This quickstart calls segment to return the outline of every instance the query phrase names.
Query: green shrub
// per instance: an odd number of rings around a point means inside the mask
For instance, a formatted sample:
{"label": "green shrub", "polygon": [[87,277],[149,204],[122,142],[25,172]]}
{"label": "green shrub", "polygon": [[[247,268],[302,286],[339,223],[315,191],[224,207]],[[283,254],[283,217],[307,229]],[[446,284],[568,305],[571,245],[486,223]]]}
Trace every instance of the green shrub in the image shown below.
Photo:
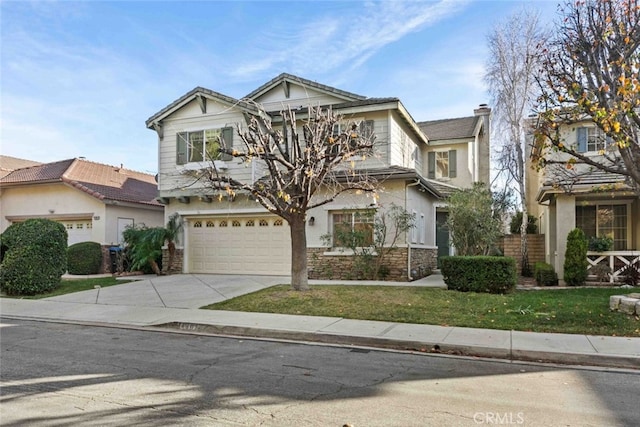
{"label": "green shrub", "polygon": [[567,238],[567,246],[565,254],[564,269],[564,281],[571,286],[576,286],[584,284],[587,278],[588,261],[587,260],[587,240],[582,230],[577,228],[570,232]]}
{"label": "green shrub", "polygon": [[[520,234],[520,229],[522,222],[522,217],[523,213],[519,210],[512,218],[510,224],[510,234]],[[526,233],[529,234],[537,234],[537,224],[536,226],[537,219],[532,215],[528,214],[528,219]]]}
{"label": "green shrub", "polygon": [[501,257],[479,256],[470,257],[466,256],[452,256],[441,258],[441,269],[445,282],[450,290],[481,292],[490,293],[504,293],[515,288],[517,279],[515,259],[508,257]]}
{"label": "green shrub", "polygon": [[544,262],[536,262],[534,268],[534,275],[536,282],[539,286],[558,286],[558,277],[552,265]]}
{"label": "green shrub", "polygon": [[24,222],[11,225],[0,237],[2,244],[6,249],[0,268],[0,289],[10,295],[32,295],[53,290],[60,284],[60,280],[67,268],[67,232],[62,224],[46,219],[31,219]]}
{"label": "green shrub", "polygon": [[103,257],[101,245],[96,242],[81,242],[70,246],[67,251],[68,259],[68,273],[76,275],[82,275],[99,274],[102,263],[102,257]]}
{"label": "green shrub", "polygon": [[590,237],[588,247],[590,251],[601,252],[610,251],[613,247],[613,240],[609,237],[604,236],[600,237]]}

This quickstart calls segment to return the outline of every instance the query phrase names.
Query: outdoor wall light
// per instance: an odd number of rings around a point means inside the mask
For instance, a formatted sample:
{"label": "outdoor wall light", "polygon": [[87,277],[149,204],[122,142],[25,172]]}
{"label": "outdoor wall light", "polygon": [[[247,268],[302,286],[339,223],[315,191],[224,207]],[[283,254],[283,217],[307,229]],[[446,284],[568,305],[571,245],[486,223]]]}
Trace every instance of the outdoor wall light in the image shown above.
{"label": "outdoor wall light", "polygon": [[313,226],[315,223],[315,216],[314,218],[313,216],[309,218],[308,223],[309,226]]}

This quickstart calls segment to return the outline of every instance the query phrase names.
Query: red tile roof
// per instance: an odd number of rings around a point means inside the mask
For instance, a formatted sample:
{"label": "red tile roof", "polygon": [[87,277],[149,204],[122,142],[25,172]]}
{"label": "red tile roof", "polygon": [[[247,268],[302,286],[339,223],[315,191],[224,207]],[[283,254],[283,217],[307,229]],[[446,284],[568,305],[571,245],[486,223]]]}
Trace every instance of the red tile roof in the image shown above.
{"label": "red tile roof", "polygon": [[27,167],[42,164],[39,162],[33,161],[4,155],[0,155],[0,178],[5,176],[14,170]]}
{"label": "red tile roof", "polygon": [[110,200],[161,206],[155,199],[157,195],[157,184],[153,175],[148,174],[76,158],[19,169],[12,172],[0,179],[0,186],[9,186],[56,182],[63,182],[100,200]]}

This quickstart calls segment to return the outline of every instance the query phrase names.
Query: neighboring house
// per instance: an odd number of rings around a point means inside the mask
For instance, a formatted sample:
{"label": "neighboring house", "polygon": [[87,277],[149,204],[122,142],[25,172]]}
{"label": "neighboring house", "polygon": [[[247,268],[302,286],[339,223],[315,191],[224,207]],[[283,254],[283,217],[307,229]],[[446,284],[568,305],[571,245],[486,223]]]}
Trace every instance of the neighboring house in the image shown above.
{"label": "neighboring house", "polygon": [[164,222],[164,207],[154,199],[157,197],[157,186],[154,176],[117,167],[92,162],[79,158],[37,165],[15,170],[0,179],[2,207],[0,222],[0,231],[4,231],[10,224],[33,218],[47,218],[61,223],[67,228],[69,245],[80,242],[93,241],[105,246],[117,245],[122,242],[122,232],[126,226],[145,224],[149,226],[162,226]]}
{"label": "neighboring house", "polygon": [[[474,110],[474,116],[419,122],[419,127],[429,139],[429,145],[427,149],[427,177],[438,183],[436,187],[443,196],[447,196],[457,188],[469,187],[472,182],[481,182],[490,187],[490,109],[486,104],[481,104],[478,109]],[[436,203],[436,245],[438,249],[438,258],[452,254],[452,249],[449,244],[449,231],[446,223],[448,216],[446,201]]]}
{"label": "neighboring house", "polygon": [[14,170],[37,165],[42,164],[39,162],[2,155],[0,155],[0,178],[5,176]]}
{"label": "neighboring house", "polygon": [[[442,206],[445,194],[461,186],[470,186],[473,179],[488,180],[488,120],[490,109],[483,107],[468,121],[474,123],[462,131],[451,125],[452,134],[433,132],[440,145],[431,145],[429,121],[418,125],[398,98],[368,98],[288,74],[281,74],[239,100],[199,86],[147,119],[146,126],[157,132],[159,140],[159,200],[165,204],[165,217],[178,212],[185,222],[183,237],[183,271],[191,273],[231,273],[289,275],[291,258],[290,233],[286,222],[265,210],[247,195],[240,194],[231,198],[189,178],[188,171],[207,167],[206,156],[208,144],[219,142],[241,149],[238,130],[246,129],[246,116],[258,113],[257,104],[262,106],[276,126],[282,119],[279,112],[288,106],[297,111],[298,117],[305,117],[307,105],[329,107],[344,117],[344,122],[356,121],[363,132],[372,132],[376,137],[374,155],[365,159],[352,159],[358,169],[378,179],[383,184],[377,198],[355,192],[342,195],[331,203],[308,212],[307,235],[310,277],[349,277],[351,257],[344,249],[326,246],[326,236],[331,236],[337,227],[348,225],[355,230],[372,230],[371,220],[358,214],[372,209],[383,210],[394,204],[415,214],[417,226],[400,242],[391,262],[389,279],[410,280],[422,277],[436,266],[436,210]],[[255,181],[265,174],[264,166],[255,161],[247,165],[224,155],[215,160],[218,169],[241,181]],[[431,169],[433,179],[427,178]]]}
{"label": "neighboring house", "polygon": [[[546,258],[563,280],[565,254],[568,233],[575,228],[581,228],[587,237],[610,237],[613,241],[612,251],[607,254],[589,253],[589,269],[600,263],[611,268],[612,282],[621,273],[621,269],[629,263],[636,263],[640,269],[640,198],[625,181],[625,176],[604,172],[579,162],[568,164],[548,164],[544,169],[536,170],[530,163],[527,168],[527,210],[537,218],[540,232],[545,235]],[[610,145],[602,131],[590,119],[570,125],[563,125],[561,132],[563,143],[588,156],[599,157],[605,152],[615,153],[615,146]],[[572,156],[554,151],[543,153],[547,160],[568,160]],[[527,144],[530,151],[533,144]]]}

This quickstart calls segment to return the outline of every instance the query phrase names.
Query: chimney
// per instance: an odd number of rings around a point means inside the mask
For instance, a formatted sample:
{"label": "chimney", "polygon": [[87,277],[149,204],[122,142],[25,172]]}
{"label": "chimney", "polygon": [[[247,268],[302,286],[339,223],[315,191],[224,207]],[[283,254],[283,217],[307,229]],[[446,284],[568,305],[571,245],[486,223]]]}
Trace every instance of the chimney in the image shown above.
{"label": "chimney", "polygon": [[488,115],[491,113],[491,108],[488,107],[488,105],[483,103],[482,105],[481,103],[477,109],[474,109],[474,114],[475,116]]}

